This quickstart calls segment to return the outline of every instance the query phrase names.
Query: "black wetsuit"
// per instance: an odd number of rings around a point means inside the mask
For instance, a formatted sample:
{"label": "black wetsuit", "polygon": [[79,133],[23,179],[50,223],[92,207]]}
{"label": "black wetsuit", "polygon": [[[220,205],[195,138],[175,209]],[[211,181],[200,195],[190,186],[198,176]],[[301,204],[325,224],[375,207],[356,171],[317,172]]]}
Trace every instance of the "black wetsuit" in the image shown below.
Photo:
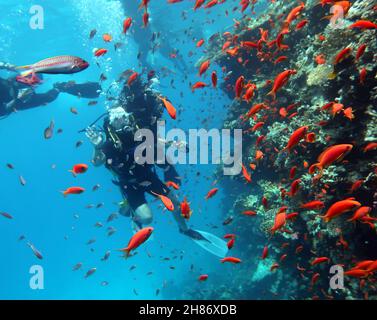
{"label": "black wetsuit", "polygon": [[[155,165],[147,164],[143,165],[137,164],[134,160],[134,152],[139,142],[134,142],[134,132],[130,131],[123,131],[115,133],[122,146],[117,148],[109,132],[109,120],[105,118],[104,126],[107,139],[101,150],[106,155],[106,167],[117,175],[118,181],[114,182],[120,187],[122,194],[126,197],[131,208],[135,210],[141,205],[146,203],[145,192],[152,194],[152,191],[158,194],[167,195],[169,190],[166,186],[160,179],[157,174]],[[156,119],[160,118],[163,110],[160,102],[153,92],[142,87],[132,87],[132,91],[138,94],[131,94],[126,87],[122,94],[124,100],[128,96],[128,101],[124,103],[124,107],[127,112],[132,113],[137,127],[141,129],[149,129],[153,131],[155,139],[155,147],[157,143],[157,128]],[[167,164],[165,165],[156,165],[164,170],[164,180],[177,182],[178,174],[173,166]]]}
{"label": "black wetsuit", "polygon": [[[16,111],[21,111],[46,105],[52,102],[58,98],[60,92],[63,92],[85,98],[99,98],[99,92],[101,88],[99,84],[94,82],[89,82],[81,84],[77,84],[73,82],[55,83],[54,88],[44,93],[36,93],[31,87],[21,83],[18,83],[14,78],[6,79],[0,79],[0,116],[6,116]],[[30,89],[27,93],[21,97],[18,97],[18,94],[21,89]],[[7,108],[8,103],[11,103],[11,106]]]}

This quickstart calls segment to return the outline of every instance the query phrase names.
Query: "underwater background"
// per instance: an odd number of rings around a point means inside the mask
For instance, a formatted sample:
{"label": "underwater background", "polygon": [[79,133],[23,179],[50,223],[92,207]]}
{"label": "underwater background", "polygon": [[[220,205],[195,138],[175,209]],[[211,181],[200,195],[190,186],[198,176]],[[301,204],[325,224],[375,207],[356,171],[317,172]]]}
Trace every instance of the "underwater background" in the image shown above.
{"label": "underwater background", "polygon": [[[68,75],[43,75],[43,83],[35,88],[36,92],[46,92],[58,81],[98,82],[102,73],[107,79],[101,81],[102,91],[98,99],[85,99],[62,93],[50,104],[29,110],[16,112],[1,120],[0,138],[0,211],[12,215],[12,220],[0,215],[0,299],[372,299],[376,297],[375,277],[369,263],[362,276],[345,276],[343,289],[330,289],[330,266],[339,264],[350,271],[357,262],[377,260],[377,240],[375,216],[377,203],[377,124],[376,31],[375,27],[350,29],[349,25],[359,20],[377,21],[376,1],[358,0],[339,4],[346,12],[343,26],[334,28],[326,17],[337,1],[305,1],[305,8],[292,20],[289,32],[284,34],[284,49],[275,41],[287,16],[302,1],[219,1],[213,7],[193,9],[196,1],[169,3],[165,0],[151,0],[148,6],[149,24],[143,27],[141,18],[144,9],[130,11],[128,2],[141,3],[135,0],[117,1],[105,0],[19,1],[15,2],[0,0],[3,15],[0,25],[0,61],[20,66],[58,55],[77,55],[89,62],[90,67],[82,72]],[[223,176],[221,166],[211,164],[175,166],[182,179],[178,194],[181,200],[187,195],[193,213],[188,225],[213,233],[221,238],[226,234],[236,234],[235,244],[228,255],[242,259],[240,264],[223,263],[180,233],[170,213],[151,197],[147,196],[153,212],[153,237],[137,249],[139,253],[125,260],[117,250],[125,246],[132,235],[131,219],[121,216],[107,223],[108,216],[117,212],[121,195],[108,170],[91,166],[93,147],[83,133],[78,133],[113,105],[108,95],[116,96],[124,83],[119,75],[130,69],[144,76],[152,69],[159,75],[159,90],[178,110],[177,121],[164,114],[168,128],[244,129],[242,163],[253,180],[247,183],[244,173],[236,176]],[[351,213],[342,214],[326,223],[321,217],[333,203],[352,197],[369,210],[366,216],[373,218],[350,222]],[[327,147],[340,144],[353,144],[352,151],[333,161],[314,182],[308,168]],[[256,85],[257,90],[249,102],[234,96],[240,76]],[[277,75],[288,68],[297,71],[276,94],[277,101],[267,96]],[[40,264],[44,271],[44,290],[30,289],[30,267]],[[44,29],[30,29],[30,7],[37,4],[44,8]],[[314,140],[305,137],[289,152],[283,151],[294,131],[306,125]],[[298,213],[285,222],[284,230],[272,232],[277,212]],[[83,195],[64,198],[60,191],[78,184],[87,190]],[[74,177],[68,172],[77,163],[89,163],[88,173]],[[322,211],[302,209],[302,205],[313,200],[323,201]],[[53,119],[56,131],[51,139],[44,139],[44,131]],[[267,105],[243,122],[250,108],[259,102]],[[210,69],[201,78],[198,74],[200,64],[207,60],[211,60]],[[123,33],[123,20],[131,15],[135,20],[127,34]],[[353,51],[336,64],[332,60],[347,46]],[[332,112],[322,107],[331,101],[344,105]],[[0,78],[14,80],[14,71],[0,70]],[[205,81],[209,87],[194,91],[191,87],[196,81]],[[361,44],[367,44],[366,52],[355,62],[355,56]],[[217,195],[206,201],[206,193],[215,186],[219,188]],[[210,85],[213,70],[219,75],[217,89]],[[107,48],[107,55],[94,57],[94,48]],[[44,256],[38,259],[27,243],[33,244]],[[300,178],[298,190],[292,191],[292,181]],[[325,263],[311,263],[318,257],[328,258]],[[102,34],[111,34],[112,42],[104,42]],[[144,38],[137,37],[137,28],[144,28]],[[261,45],[262,30],[268,30],[268,34]],[[366,78],[360,82],[360,71],[364,67]],[[202,273],[209,275],[206,281],[197,280]],[[100,261],[109,249],[111,253],[108,260]],[[304,27],[297,28],[295,24],[305,19]],[[251,130],[258,122],[264,122],[259,129]],[[241,214],[248,210],[256,211],[256,215]],[[317,55],[324,55],[325,62],[318,62]],[[89,276],[84,275],[94,267],[97,271]],[[268,247],[268,255],[262,259],[264,247]],[[295,165],[294,180],[288,176]],[[77,263],[82,263],[80,270],[72,270]],[[91,39],[89,35],[94,28],[97,34]],[[205,40],[202,47],[196,45],[200,39]],[[109,236],[109,226],[117,231]],[[280,56],[287,56],[279,62],[274,61]],[[255,42],[247,48],[246,41]]]}

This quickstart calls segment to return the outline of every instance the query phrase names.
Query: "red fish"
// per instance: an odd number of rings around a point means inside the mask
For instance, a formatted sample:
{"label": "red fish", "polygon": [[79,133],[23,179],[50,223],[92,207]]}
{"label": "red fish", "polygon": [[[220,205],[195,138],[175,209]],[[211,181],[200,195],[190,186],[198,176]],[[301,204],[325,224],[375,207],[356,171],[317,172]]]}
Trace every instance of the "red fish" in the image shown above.
{"label": "red fish", "polygon": [[233,238],[231,239],[227,242],[227,246],[229,250],[233,248],[235,241],[235,239]]}
{"label": "red fish", "polygon": [[360,206],[355,212],[352,218],[351,218],[346,221],[355,221],[360,219],[368,215],[369,215],[372,210],[372,208],[367,206]]}
{"label": "red fish", "polygon": [[236,264],[240,263],[241,261],[241,259],[233,257],[226,257],[222,259],[221,260],[222,263],[226,262],[230,262]]}
{"label": "red fish", "polygon": [[270,230],[272,233],[273,234],[278,230],[282,228],[286,223],[286,212],[284,211],[279,213],[275,216],[274,226],[273,224],[273,226]]}
{"label": "red fish", "polygon": [[138,74],[137,72],[133,72],[129,77],[127,83],[128,86],[130,87],[133,82],[138,78]]}
{"label": "red fish", "polygon": [[242,163],[242,172],[243,176],[248,183],[251,183],[252,182],[251,177],[246,168]]}
{"label": "red fish", "polygon": [[250,210],[245,210],[247,211],[243,211],[242,214],[245,215],[250,216],[254,216],[258,214],[254,211]]}
{"label": "red fish", "polygon": [[202,274],[204,275],[200,275],[198,279],[200,281],[204,281],[208,279],[208,275],[206,274]]}
{"label": "red fish", "polygon": [[74,175],[81,174],[85,173],[88,169],[88,165],[84,164],[77,164],[73,166],[72,170],[69,170],[69,172],[70,172]]}
{"label": "red fish", "polygon": [[243,90],[244,84],[244,76],[240,76],[236,81],[235,86],[235,94],[236,98],[240,98],[242,90]]}
{"label": "red fish", "polygon": [[356,202],[354,198],[351,198],[339,201],[338,201],[331,205],[324,216],[320,217],[323,218],[325,222],[329,222],[330,221],[336,217],[344,213],[355,209],[360,207],[361,203],[357,201]]}
{"label": "red fish", "polygon": [[173,106],[171,102],[170,102],[165,98],[158,96],[158,97],[163,103],[167,111],[171,118],[175,120],[176,118],[176,110],[174,106]]}
{"label": "red fish", "polygon": [[303,209],[308,210],[319,210],[323,208],[325,206],[323,202],[318,200],[314,200],[301,205],[300,207]]}
{"label": "red fish", "polygon": [[310,175],[314,173],[317,168],[321,171],[335,162],[339,162],[340,161],[352,150],[353,146],[354,145],[348,144],[338,144],[340,145],[335,145],[330,147],[326,149],[320,154],[318,158],[318,162],[310,166],[309,171]]}
{"label": "red fish", "polygon": [[365,51],[367,47],[367,45],[365,44],[361,44],[363,45],[360,45],[357,51],[355,58],[356,61],[358,61],[365,52]]}
{"label": "red fish", "polygon": [[103,48],[99,49],[94,52],[94,54],[96,57],[102,56],[108,52],[108,50]]}
{"label": "red fish", "polygon": [[349,26],[350,29],[356,28],[361,29],[377,29],[377,24],[374,23],[368,20],[358,20],[358,21],[354,23]]}
{"label": "red fish", "polygon": [[273,87],[272,90],[266,95],[271,95],[275,101],[276,97],[276,94],[288,81],[291,75],[293,75],[297,73],[297,71],[293,69],[289,69],[291,70],[286,70],[281,73],[275,78]]}
{"label": "red fish", "polygon": [[326,262],[328,262],[331,260],[327,257],[317,257],[319,258],[315,258],[311,263],[312,266]]}
{"label": "red fish", "polygon": [[289,195],[292,197],[296,195],[299,189],[299,186],[301,182],[301,179],[297,179],[292,182],[290,191]]}
{"label": "red fish", "polygon": [[211,75],[212,84],[215,89],[217,86],[217,81],[218,81],[216,72],[214,70]]}
{"label": "red fish", "polygon": [[126,258],[130,255],[131,251],[136,249],[148,239],[152,233],[154,229],[151,227],[147,227],[140,230],[133,235],[129,241],[128,245],[125,248],[118,250],[124,252]]}
{"label": "red fish", "polygon": [[207,85],[206,83],[202,82],[198,81],[200,82],[196,82],[192,87],[192,91],[197,90],[195,89],[200,89],[206,87]]}
{"label": "red fish", "polygon": [[174,211],[174,205],[172,201],[166,196],[158,194],[152,191],[150,192],[155,195],[160,198],[160,199],[166,208],[166,209],[170,211]]}
{"label": "red fish", "polygon": [[339,63],[348,57],[349,57],[352,51],[353,50],[349,47],[347,47],[340,51],[335,57],[334,61],[334,65],[338,64]]}
{"label": "red fish", "polygon": [[205,61],[201,64],[199,72],[199,76],[200,76],[207,71],[210,65],[210,60],[207,60]]}
{"label": "red fish", "polygon": [[261,258],[262,258],[262,260],[266,259],[266,258],[268,255],[268,246],[265,246],[263,250]]}
{"label": "red fish", "polygon": [[172,187],[176,190],[180,190],[178,189],[180,188],[178,184],[172,181],[168,181],[164,184],[168,187]]}
{"label": "red fish", "polygon": [[194,10],[198,9],[199,8],[204,4],[205,0],[196,0],[196,2],[194,6]]}
{"label": "red fish", "polygon": [[364,153],[369,151],[376,150],[377,148],[377,142],[372,142],[368,143],[364,148],[363,151]]}
{"label": "red fish", "polygon": [[123,23],[123,32],[125,35],[131,26],[132,24],[132,19],[133,18],[129,17],[125,19]]}
{"label": "red fish", "polygon": [[188,202],[186,196],[183,201],[182,203],[181,201],[180,207],[181,211],[181,215],[186,219],[189,220],[192,214],[192,210],[191,210]]}
{"label": "red fish", "polygon": [[70,187],[65,190],[66,191],[61,191],[64,196],[66,197],[67,195],[74,194],[80,194],[84,192],[85,190],[84,188],[80,187]]}
{"label": "red fish", "polygon": [[196,44],[196,47],[200,47],[204,44],[204,40],[203,39],[199,40]]}
{"label": "red fish", "polygon": [[308,126],[302,126],[292,133],[287,144],[287,145],[282,151],[288,150],[290,153],[293,147],[294,148],[305,136],[308,130]]}
{"label": "red fish", "polygon": [[213,197],[218,191],[218,188],[214,188],[210,190],[205,197],[206,200],[208,200],[208,199]]}
{"label": "red fish", "polygon": [[149,20],[149,14],[146,10],[143,15],[143,21],[144,27],[147,27]]}

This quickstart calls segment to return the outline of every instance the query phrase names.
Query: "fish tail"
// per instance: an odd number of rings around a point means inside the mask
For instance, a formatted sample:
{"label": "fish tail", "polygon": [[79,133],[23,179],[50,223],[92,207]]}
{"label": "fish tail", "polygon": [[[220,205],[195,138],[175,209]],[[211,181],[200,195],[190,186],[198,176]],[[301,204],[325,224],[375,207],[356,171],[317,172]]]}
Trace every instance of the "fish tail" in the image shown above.
{"label": "fish tail", "polygon": [[267,96],[272,96],[274,101],[275,99],[276,101],[276,92],[273,91],[275,90],[271,90],[271,91],[267,93]]}
{"label": "fish tail", "polygon": [[309,172],[310,174],[314,174],[317,168],[318,169],[320,170],[321,173],[323,169],[321,164],[320,163],[316,163],[312,165],[309,168]]}
{"label": "fish tail", "polygon": [[20,66],[16,67],[16,70],[25,70],[26,68],[26,71],[22,71],[21,74],[22,77],[25,77],[35,72],[34,71],[34,70],[32,65],[23,65],[25,66]]}
{"label": "fish tail", "polygon": [[130,256],[130,252],[131,250],[127,248],[119,249],[117,250],[123,252],[124,254],[124,258],[128,258]]}
{"label": "fish tail", "polygon": [[67,197],[67,195],[66,191],[60,191],[60,194],[61,192],[63,196],[66,197]]}
{"label": "fish tail", "polygon": [[68,170],[68,172],[72,173],[72,174],[75,178],[77,176],[75,172],[72,170]]}

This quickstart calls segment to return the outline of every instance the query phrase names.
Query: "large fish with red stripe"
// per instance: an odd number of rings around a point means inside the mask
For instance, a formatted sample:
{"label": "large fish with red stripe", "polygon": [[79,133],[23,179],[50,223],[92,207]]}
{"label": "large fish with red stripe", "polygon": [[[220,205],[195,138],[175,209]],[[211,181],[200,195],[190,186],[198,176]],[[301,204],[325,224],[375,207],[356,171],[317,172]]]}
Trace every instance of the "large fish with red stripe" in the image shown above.
{"label": "large fish with red stripe", "polygon": [[30,65],[28,65],[17,67],[18,70],[26,69],[21,74],[22,76],[26,76],[33,73],[56,74],[71,74],[83,71],[84,70],[89,67],[89,63],[81,58],[74,56],[65,55],[61,56],[57,56],[45,59]]}

